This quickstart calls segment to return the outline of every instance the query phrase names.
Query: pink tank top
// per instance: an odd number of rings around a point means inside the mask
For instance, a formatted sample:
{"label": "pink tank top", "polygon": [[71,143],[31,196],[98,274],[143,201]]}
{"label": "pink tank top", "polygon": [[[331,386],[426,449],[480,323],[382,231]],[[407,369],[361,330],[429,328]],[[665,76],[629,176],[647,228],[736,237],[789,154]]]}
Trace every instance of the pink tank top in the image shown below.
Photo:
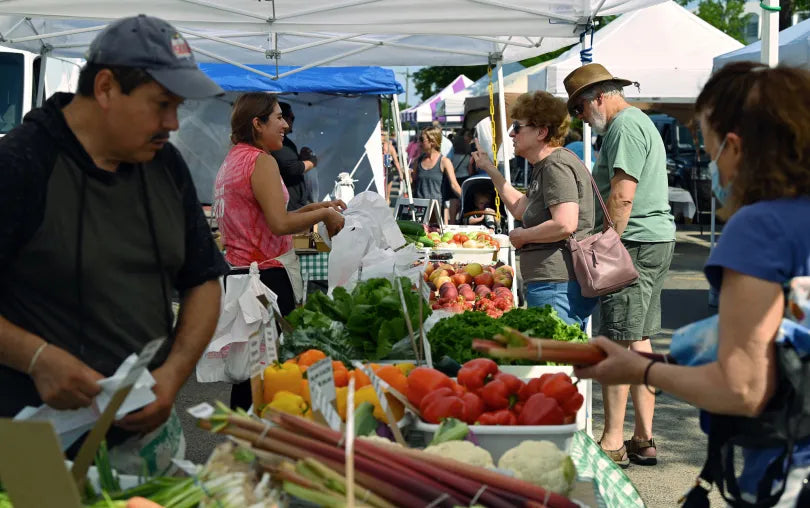
{"label": "pink tank top", "polygon": [[[288,235],[276,235],[269,229],[261,208],[254,196],[251,184],[251,178],[258,156],[264,154],[262,150],[251,145],[240,143],[230,150],[220,168],[215,180],[213,212],[217,220],[226,250],[226,259],[233,267],[247,267],[254,261],[258,263],[260,268],[281,267],[282,264],[274,259],[288,252],[292,245],[292,237]],[[282,187],[285,203],[290,199],[286,186],[279,175],[279,183]]]}

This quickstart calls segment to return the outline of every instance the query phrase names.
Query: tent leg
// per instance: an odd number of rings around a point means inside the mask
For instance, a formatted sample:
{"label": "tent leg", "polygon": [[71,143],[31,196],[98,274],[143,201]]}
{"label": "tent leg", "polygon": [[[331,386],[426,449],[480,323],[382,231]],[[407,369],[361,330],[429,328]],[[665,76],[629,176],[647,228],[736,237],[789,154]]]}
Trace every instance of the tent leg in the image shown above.
{"label": "tent leg", "polygon": [[45,99],[45,82],[46,72],[47,52],[43,51],[40,55],[39,70],[39,77],[37,87],[36,107],[42,107]]}
{"label": "tent leg", "polygon": [[[507,183],[511,185],[511,173],[510,162],[513,156],[511,143],[509,143],[509,138],[507,128],[506,112],[503,73],[503,63],[500,59],[497,63],[498,94],[499,116],[499,127],[501,134],[501,144],[502,148],[504,169],[503,173]],[[507,215],[508,231],[514,230],[514,218],[507,208]]]}
{"label": "tent leg", "polygon": [[398,151],[397,151],[401,167],[405,176],[405,183],[409,201],[412,205],[413,201],[413,195],[411,187],[410,174],[405,157],[405,146],[403,142],[402,128],[398,100],[398,94],[392,94],[392,100],[393,114],[397,139],[398,141]]}
{"label": "tent leg", "polygon": [[[763,9],[761,16],[762,23],[761,44],[761,62],[771,67],[775,67],[778,63],[779,41],[779,14],[777,10]],[[763,4],[773,8],[778,8],[780,4],[778,0],[764,0]]]}

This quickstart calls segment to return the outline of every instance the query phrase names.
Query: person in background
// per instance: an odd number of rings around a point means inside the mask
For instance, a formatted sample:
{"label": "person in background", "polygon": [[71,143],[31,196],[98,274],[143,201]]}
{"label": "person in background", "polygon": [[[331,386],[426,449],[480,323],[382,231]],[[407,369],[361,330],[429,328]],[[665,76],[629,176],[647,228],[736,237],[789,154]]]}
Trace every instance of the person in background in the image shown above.
{"label": "person in background", "polygon": [[283,117],[287,126],[282,147],[272,150],[271,155],[276,161],[282,178],[289,193],[289,200],[286,210],[291,211],[299,209],[311,203],[305,179],[305,174],[315,169],[317,165],[317,158],[309,147],[302,147],[299,154],[298,148],[289,136],[293,131],[295,116],[289,103],[279,102]]}
{"label": "person in background", "polygon": [[[462,132],[456,134],[453,139],[453,147],[448,155],[454,168],[456,179],[460,187],[465,179],[469,176],[469,168],[471,167],[470,144],[472,141],[472,133],[468,130],[462,130]],[[444,179],[443,184],[443,194],[445,198],[445,224],[456,224],[461,207],[461,202],[459,198],[452,194],[452,189],[450,189],[448,179]]]}
{"label": "person in background", "polygon": [[494,229],[495,225],[495,212],[492,197],[490,192],[479,191],[474,193],[473,197],[474,207],[471,211],[482,211],[487,212],[487,214],[475,215],[471,216],[467,219],[466,223],[470,225],[483,225],[490,229]]}
{"label": "person in background", "polygon": [[[281,177],[276,159],[268,154],[281,149],[288,126],[282,115],[282,111],[275,94],[257,93],[245,93],[236,99],[231,117],[231,141],[233,145],[222,164],[216,177],[214,193],[214,210],[226,250],[226,259],[233,268],[229,274],[247,273],[251,263],[255,262],[259,265],[261,281],[278,296],[279,309],[283,316],[292,311],[303,296],[303,287],[297,255],[292,247],[292,233],[305,230],[321,222],[325,224],[331,238],[341,230],[345,221],[340,212],[347,207],[342,201],[320,202],[306,205],[296,210],[288,211],[287,202],[290,196]],[[231,407],[247,409],[251,403],[250,380],[233,386],[231,394]]]}
{"label": "person in background", "polygon": [[[626,102],[622,89],[632,81],[616,78],[599,64],[593,63],[578,68],[563,80],[569,96],[568,107],[570,112],[590,124],[596,133],[605,136],[593,172],[593,176],[616,228],[640,276],[636,282],[614,293],[601,297],[599,333],[634,351],[652,352],[650,338],[661,330],[661,291],[671,263],[675,242],[675,223],[669,207],[665,149],[659,132],[646,114]],[[623,426],[629,386],[603,386],[605,427],[599,444],[614,461],[625,467],[632,461],[641,465],[654,465],[657,461],[657,450],[652,433],[655,396],[641,384],[629,387],[635,411],[635,426],[632,438],[625,442],[623,436]],[[601,208],[596,209],[596,230],[601,231],[607,226]]]}
{"label": "person in background", "polygon": [[597,303],[596,299],[583,297],[574,270],[571,254],[566,245],[566,240],[574,234],[579,241],[591,234],[594,222],[594,197],[589,173],[575,155],[561,147],[570,122],[565,102],[544,91],[520,95],[510,109],[510,117],[514,119],[510,135],[513,141],[515,154],[526,158],[532,164],[532,175],[526,195],[516,190],[493,164],[485,152],[477,151],[472,154],[477,167],[486,171],[500,194],[502,202],[523,225],[509,232],[511,245],[519,250],[521,275],[526,287],[526,300],[529,307],[551,306],[565,322],[583,328]]}
{"label": "person in background", "polygon": [[[576,377],[596,379],[604,385],[652,385],[701,409],[701,428],[710,433],[709,442],[716,438],[715,417],[723,421],[724,428],[748,429],[747,443],[770,432],[763,422],[763,410],[775,415],[779,406],[771,407],[772,400],[786,391],[786,373],[780,372],[774,343],[783,325],[783,315],[805,315],[803,324],[806,329],[810,310],[806,303],[786,313],[785,285],[793,278],[810,276],[810,72],[788,67],[772,68],[752,61],[727,64],[710,78],[696,100],[695,109],[705,141],[706,153],[711,157],[712,189],[722,207],[718,214],[728,218],[721,239],[711,253],[703,271],[710,285],[720,291],[719,314],[710,331],[703,337],[673,336],[673,352],[682,339],[693,353],[704,357],[698,366],[686,366],[690,359],[678,357],[679,366],[653,362],[602,336],[593,342],[605,351],[607,358],[593,367],[575,369]],[[789,451],[787,434],[765,446],[752,447],[748,443],[742,449],[743,466],[739,478],[732,472],[746,503],[765,502],[759,495],[778,495],[781,484],[785,487],[776,507],[808,507],[806,479],[810,473],[810,438],[799,435]],[[609,132],[602,151],[609,152],[611,140]],[[773,476],[772,464],[780,474]]]}
{"label": "person in background", "polygon": [[388,132],[382,131],[381,135],[383,158],[383,165],[386,171],[386,200],[390,205],[390,194],[396,177],[400,179],[400,195],[405,194],[404,184],[404,174],[401,167],[398,154],[393,144],[390,140]]}
{"label": "person in background", "polygon": [[451,161],[441,154],[440,149],[442,137],[439,127],[429,127],[422,130],[421,137],[422,155],[414,161],[412,169],[412,182],[414,198],[436,200],[441,208],[445,199],[442,192],[444,179],[448,180],[451,191],[458,197],[461,193],[461,189],[455,177],[455,173]]}
{"label": "person in background", "polygon": [[[145,465],[151,474],[161,474],[184,449],[183,433],[174,406],[177,395],[214,333],[220,305],[219,279],[228,269],[215,245],[186,163],[169,140],[169,133],[179,128],[177,109],[185,98],[204,99],[224,92],[198,69],[188,43],[176,29],[161,19],[140,15],[111,22],[90,44],[86,63],[80,72],[76,94],[57,93],[26,116],[24,122],[0,140],[0,165],[3,169],[0,202],[5,215],[0,236],[0,416],[10,418],[26,406],[47,406],[63,410],[90,407],[101,390],[98,380],[112,375],[125,359],[156,338],[167,339],[148,367],[155,380],[155,401],[115,422],[106,437],[116,469],[139,475]],[[176,290],[181,303],[176,323],[171,303]],[[136,467],[118,466],[116,455],[125,449],[123,461]],[[66,452],[70,458],[76,453],[80,440]]]}
{"label": "person in background", "polygon": [[410,137],[409,143],[406,148],[406,153],[408,157],[408,165],[411,166],[416,158],[420,155],[421,151],[421,145],[418,136],[414,135]]}

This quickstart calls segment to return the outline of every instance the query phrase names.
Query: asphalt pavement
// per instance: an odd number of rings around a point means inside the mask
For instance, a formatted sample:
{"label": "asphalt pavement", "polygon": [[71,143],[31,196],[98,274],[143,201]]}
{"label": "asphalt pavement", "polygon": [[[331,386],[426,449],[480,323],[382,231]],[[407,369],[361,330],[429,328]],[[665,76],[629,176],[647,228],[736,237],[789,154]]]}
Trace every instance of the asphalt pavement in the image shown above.
{"label": "asphalt pavement", "polygon": [[[659,462],[656,466],[645,466],[632,465],[625,471],[649,507],[662,507],[675,506],[680,496],[692,486],[705,457],[706,436],[699,430],[697,409],[664,393],[657,400],[653,429],[658,451]],[[654,349],[660,352],[668,351],[672,332],[679,327],[703,318],[716,311],[708,307],[708,286],[702,274],[702,267],[709,253],[709,240],[708,229],[701,234],[696,226],[679,226],[675,254],[662,295],[662,333],[652,341]],[[178,395],[177,403],[187,442],[187,459],[197,463],[203,463],[221,438],[199,429],[185,409],[200,402],[220,400],[227,404],[231,387],[222,383],[199,384],[192,376]],[[593,403],[594,420],[593,425],[594,435],[597,440],[603,427],[601,390],[596,384]],[[633,414],[632,405],[628,403],[624,438],[629,439],[632,435]],[[720,497],[713,493],[711,506],[724,506]]]}

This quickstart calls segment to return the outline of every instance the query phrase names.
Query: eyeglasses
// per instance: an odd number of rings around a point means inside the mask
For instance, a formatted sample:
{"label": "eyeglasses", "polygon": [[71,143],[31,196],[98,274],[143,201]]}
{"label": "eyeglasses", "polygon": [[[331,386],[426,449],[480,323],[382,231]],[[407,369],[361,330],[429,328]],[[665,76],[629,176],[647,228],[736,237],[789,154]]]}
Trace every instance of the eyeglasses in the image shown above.
{"label": "eyeglasses", "polygon": [[575,117],[577,117],[583,114],[584,110],[584,102],[581,102],[571,108]]}
{"label": "eyeglasses", "polygon": [[533,125],[529,124],[521,124],[516,120],[514,120],[512,126],[512,130],[516,135],[519,134],[521,128],[526,127],[534,127]]}

